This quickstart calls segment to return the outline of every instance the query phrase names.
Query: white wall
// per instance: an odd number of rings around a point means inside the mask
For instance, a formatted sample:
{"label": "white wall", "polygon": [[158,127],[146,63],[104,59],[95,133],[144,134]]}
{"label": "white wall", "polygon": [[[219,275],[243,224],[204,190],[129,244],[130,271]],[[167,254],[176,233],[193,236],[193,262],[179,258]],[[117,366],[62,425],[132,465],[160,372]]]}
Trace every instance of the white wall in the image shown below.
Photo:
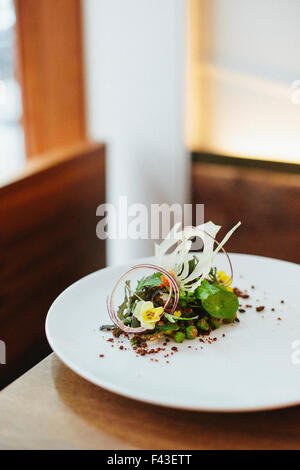
{"label": "white wall", "polygon": [[[105,141],[108,145],[107,162],[108,166],[107,177],[108,188],[107,201],[116,204],[120,195],[128,195],[128,203],[160,203],[187,202],[188,192],[188,157],[184,148],[183,135],[183,121],[185,10],[186,2],[182,0],[83,0],[85,23],[88,117],[89,134],[92,138]],[[108,245],[108,264],[121,263],[136,257],[153,253],[153,241],[111,241]]]}
{"label": "white wall", "polygon": [[299,45],[300,41],[300,0],[209,0],[211,11],[210,15],[211,41],[207,42],[206,57],[208,61],[235,71],[256,76],[267,80],[289,85],[291,81],[300,77]]}
{"label": "white wall", "polygon": [[199,53],[193,64],[194,83],[198,83],[198,89],[203,91],[194,102],[193,117],[200,108],[205,111],[205,120],[196,122],[190,141],[192,147],[218,153],[294,162],[300,162],[300,101],[298,96],[296,105],[294,97],[298,91],[291,88],[293,82],[300,79],[299,49],[300,45],[300,0],[191,0],[194,10],[198,16],[198,28],[202,33],[197,40]]}

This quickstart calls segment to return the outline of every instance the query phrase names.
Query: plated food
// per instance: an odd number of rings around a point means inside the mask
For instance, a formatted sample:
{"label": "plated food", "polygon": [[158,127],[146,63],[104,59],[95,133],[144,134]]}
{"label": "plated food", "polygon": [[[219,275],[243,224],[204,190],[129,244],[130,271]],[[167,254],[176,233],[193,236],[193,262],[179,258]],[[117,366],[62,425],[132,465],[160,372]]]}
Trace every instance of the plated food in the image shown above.
{"label": "plated food", "polygon": [[[238,285],[240,291],[234,290],[240,304],[237,314],[241,322],[226,324],[223,318],[220,328],[207,335],[198,329],[199,338],[191,340],[186,337],[180,345],[176,343],[174,330],[160,339],[131,346],[130,341],[144,333],[122,333],[119,338],[114,338],[111,331],[99,333],[99,325],[109,322],[118,335],[119,329],[108,317],[106,305],[107,295],[113,293],[117,280],[123,278],[114,294],[109,296],[109,303],[112,299],[116,315],[124,300],[125,281],[130,280],[134,292],[139,281],[160,271],[142,267],[132,270],[134,264],[141,266],[158,266],[169,272],[169,266],[160,264],[157,258],[143,258],[122,266],[113,266],[98,271],[73,284],[58,297],[50,308],[46,323],[46,332],[49,343],[56,355],[72,370],[93,384],[130,398],[158,405],[192,410],[232,412],[262,410],[292,405],[300,402],[300,381],[299,366],[294,360],[300,338],[299,294],[299,265],[254,255],[229,253],[234,270],[234,285]],[[210,265],[231,275],[227,255],[219,252]],[[205,278],[212,286],[209,271]],[[203,253],[197,255],[199,262],[203,261]],[[147,330],[147,334],[154,335],[155,330]],[[164,254],[164,261],[172,261]],[[190,320],[197,326],[199,320]],[[130,275],[123,275],[130,270]]]}
{"label": "plated food", "polygon": [[[108,312],[113,325],[103,325],[100,329],[111,331],[116,338],[123,334],[131,336],[131,342],[134,346],[165,337],[177,343],[181,343],[187,340],[192,340],[201,335],[208,335],[212,330],[219,329],[222,325],[238,321],[237,314],[239,307],[239,301],[238,297],[244,295],[236,288],[232,288],[233,272],[231,261],[224,248],[225,244],[239,226],[240,222],[230,230],[221,242],[216,241],[216,237],[221,227],[211,222],[195,227],[186,227],[180,231],[180,224],[176,224],[163,242],[155,247],[155,264],[142,264],[134,266],[119,279],[107,301]],[[224,252],[227,258],[229,271],[219,270],[214,264],[216,256],[220,251]],[[191,253],[192,241],[196,237],[203,241],[203,251],[198,255]],[[115,306],[115,300],[119,295],[120,288],[124,288],[124,294],[121,302]],[[134,283],[131,278],[136,271],[152,273],[141,275]]]}

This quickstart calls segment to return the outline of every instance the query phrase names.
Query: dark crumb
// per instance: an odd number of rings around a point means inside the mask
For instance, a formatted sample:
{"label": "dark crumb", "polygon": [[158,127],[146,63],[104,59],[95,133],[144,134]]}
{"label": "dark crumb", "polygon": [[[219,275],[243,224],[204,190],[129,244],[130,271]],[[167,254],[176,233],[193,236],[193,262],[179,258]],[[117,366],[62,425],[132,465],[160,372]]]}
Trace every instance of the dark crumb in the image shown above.
{"label": "dark crumb", "polygon": [[114,341],[114,339],[112,338],[110,338],[106,341],[109,342],[113,343]]}
{"label": "dark crumb", "polygon": [[279,321],[283,320],[279,317],[276,319]]}
{"label": "dark crumb", "polygon": [[217,339],[216,337],[214,338],[213,339],[214,342],[218,340]]}
{"label": "dark crumb", "polygon": [[247,311],[241,308],[239,310],[240,313],[244,313]]}
{"label": "dark crumb", "polygon": [[137,354],[136,357],[141,356],[156,354],[157,354],[161,351],[165,351],[165,348],[158,347],[157,349],[148,349],[146,343],[141,343],[139,347],[138,348],[136,347],[132,348],[136,351]]}
{"label": "dark crumb", "polygon": [[102,355],[99,355],[100,358],[104,358],[104,354],[100,354]]}
{"label": "dark crumb", "polygon": [[119,338],[119,337],[122,333],[122,331],[120,329],[116,328],[112,330],[112,333],[115,338]]}
{"label": "dark crumb", "polygon": [[198,336],[208,336],[210,333],[210,331],[202,331],[200,335]]}
{"label": "dark crumb", "polygon": [[170,342],[170,339],[167,338],[166,341],[167,343]]}
{"label": "dark crumb", "polygon": [[252,308],[252,305],[247,304],[246,307],[247,308]]}
{"label": "dark crumb", "polygon": [[166,361],[167,364],[169,364],[169,361]]}
{"label": "dark crumb", "polygon": [[121,345],[119,348],[121,350],[125,349],[123,348],[125,347]]}
{"label": "dark crumb", "polygon": [[240,322],[239,318],[237,316],[234,321],[238,323]]}
{"label": "dark crumb", "polygon": [[281,300],[281,304],[284,304],[284,300]]}
{"label": "dark crumb", "polygon": [[255,289],[255,286],[253,285],[252,284],[251,289]]}
{"label": "dark crumb", "polygon": [[256,311],[259,312],[263,311],[265,308],[265,306],[260,306],[256,308]]}
{"label": "dark crumb", "polygon": [[227,336],[223,333],[222,337],[223,337]]}
{"label": "dark crumb", "polygon": [[271,311],[274,312],[275,310],[275,308],[272,308]]}
{"label": "dark crumb", "polygon": [[246,292],[243,292],[238,289],[239,288],[234,288],[233,290],[236,296],[240,298],[247,299],[250,297]]}
{"label": "dark crumb", "polygon": [[171,348],[172,351],[177,352],[178,352],[178,348],[174,346],[174,347]]}

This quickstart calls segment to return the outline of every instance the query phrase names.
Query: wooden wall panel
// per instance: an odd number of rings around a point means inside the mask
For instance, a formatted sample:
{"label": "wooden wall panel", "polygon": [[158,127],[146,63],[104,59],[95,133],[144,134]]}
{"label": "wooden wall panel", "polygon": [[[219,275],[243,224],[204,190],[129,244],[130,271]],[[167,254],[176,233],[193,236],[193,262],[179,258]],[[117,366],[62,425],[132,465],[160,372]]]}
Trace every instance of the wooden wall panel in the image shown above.
{"label": "wooden wall panel", "polygon": [[45,338],[44,329],[45,316],[51,304],[59,293],[77,279],[104,266],[105,262],[105,244],[96,237],[96,207],[105,201],[105,149],[103,145],[83,143],[77,146],[73,146],[42,160],[46,166],[38,171],[30,171],[26,177],[0,189],[0,306],[0,339],[5,341],[7,346],[7,365],[0,367],[0,387],[36,363],[50,351]]}
{"label": "wooden wall panel", "polygon": [[16,0],[18,50],[23,97],[24,113],[24,119],[27,153],[30,156],[81,140],[85,138],[85,123],[84,100],[81,7],[80,0]]}
{"label": "wooden wall panel", "polygon": [[238,231],[231,239],[227,246],[230,251],[262,255],[300,263],[300,250],[299,246],[300,234],[300,175],[274,170],[239,167],[232,165],[211,164],[195,162],[192,167],[192,189],[193,203],[205,203],[205,218],[223,226],[226,231],[241,219],[242,225]]}

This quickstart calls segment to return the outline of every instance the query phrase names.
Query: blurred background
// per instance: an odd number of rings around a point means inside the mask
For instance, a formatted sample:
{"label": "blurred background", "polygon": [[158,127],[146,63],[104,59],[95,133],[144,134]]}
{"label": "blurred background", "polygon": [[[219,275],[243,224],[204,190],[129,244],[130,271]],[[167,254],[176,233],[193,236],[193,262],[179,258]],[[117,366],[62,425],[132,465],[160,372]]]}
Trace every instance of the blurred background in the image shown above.
{"label": "blurred background", "polygon": [[179,203],[205,204],[205,218],[223,226],[226,231],[240,219],[244,225],[230,242],[230,251],[253,253],[299,263],[300,207],[300,64],[298,59],[300,2],[294,0],[112,0],[0,0],[0,204],[1,242],[0,339],[7,343],[7,365],[0,367],[0,387],[4,386],[50,352],[44,335],[44,320],[49,307],[57,295],[73,281],[108,264],[118,264],[153,253],[153,240],[100,240],[96,237],[97,207],[106,202],[118,205],[119,196],[127,196],[128,204]]}
{"label": "blurred background", "polygon": [[0,183],[5,182],[8,176],[13,174],[24,164],[25,158],[24,138],[23,129],[21,124],[22,112],[22,101],[19,81],[16,76],[16,18],[13,0],[0,0]]}

